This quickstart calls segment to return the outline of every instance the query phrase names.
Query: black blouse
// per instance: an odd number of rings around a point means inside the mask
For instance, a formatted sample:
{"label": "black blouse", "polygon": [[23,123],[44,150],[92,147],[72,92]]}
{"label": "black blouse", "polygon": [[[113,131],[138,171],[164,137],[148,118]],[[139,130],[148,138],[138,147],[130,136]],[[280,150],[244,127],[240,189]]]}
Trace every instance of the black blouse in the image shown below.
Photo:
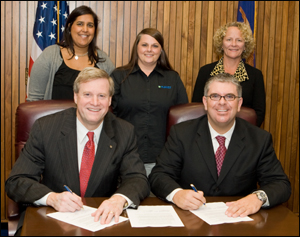
{"label": "black blouse", "polygon": [[[73,85],[75,80],[80,72],[79,70],[76,70],[68,67],[63,60],[62,64],[61,65],[55,75],[53,84],[52,97],[53,100],[66,99],[74,100]],[[96,65],[95,63],[95,67],[98,68]]]}
{"label": "black blouse", "polygon": [[122,80],[127,76],[128,71],[116,69],[112,72],[111,76],[114,80],[115,84],[115,93],[112,102],[112,108],[114,113],[119,117],[129,122],[134,125],[137,138],[138,150],[140,157],[144,163],[154,163],[157,157],[160,153],[164,145],[166,137],[166,128],[168,111],[171,106],[179,104],[188,103],[188,99],[186,90],[177,72],[163,69],[157,66],[148,77],[137,65],[126,80],[122,82]]}

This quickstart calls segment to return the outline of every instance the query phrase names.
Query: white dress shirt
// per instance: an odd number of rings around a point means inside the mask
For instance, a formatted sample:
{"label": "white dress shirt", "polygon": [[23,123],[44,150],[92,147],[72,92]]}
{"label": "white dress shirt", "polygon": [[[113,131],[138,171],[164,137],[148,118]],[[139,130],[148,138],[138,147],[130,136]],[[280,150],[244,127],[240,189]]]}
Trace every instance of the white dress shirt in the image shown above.
{"label": "white dress shirt", "polygon": [[[218,136],[223,136],[226,138],[225,141],[225,146],[227,150],[235,127],[236,123],[234,120],[234,123],[232,127],[224,134],[220,134],[213,129],[209,122],[208,123],[209,128],[211,136],[214,151],[214,155],[215,154],[219,146],[219,144],[216,138]],[[179,191],[183,189],[182,188],[178,188],[174,190],[165,198],[169,201],[174,203],[173,200],[174,195]],[[269,201],[267,197],[267,200],[263,206],[264,207],[270,206],[269,205]],[[261,189],[260,191],[262,191]]]}
{"label": "white dress shirt", "polygon": [[[95,145],[95,156],[97,150],[98,144],[102,130],[103,126],[103,121],[99,126],[99,127],[94,130],[88,130],[77,118],[76,121],[77,140],[78,160],[78,169],[80,174],[80,169],[81,165],[82,157],[85,145],[89,140],[88,136],[87,135],[88,132],[94,132],[94,136],[93,140]],[[34,202],[35,205],[46,205],[46,201],[48,197],[52,192],[50,192],[40,199]],[[128,206],[134,206],[132,201],[124,195],[117,193],[113,195],[119,195],[125,198],[128,204],[127,208]]]}

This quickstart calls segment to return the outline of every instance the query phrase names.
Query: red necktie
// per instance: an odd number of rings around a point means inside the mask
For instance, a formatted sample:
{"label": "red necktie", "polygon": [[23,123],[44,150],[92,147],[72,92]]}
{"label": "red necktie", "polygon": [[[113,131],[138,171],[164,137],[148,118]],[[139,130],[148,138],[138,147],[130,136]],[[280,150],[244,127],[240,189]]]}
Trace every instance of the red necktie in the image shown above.
{"label": "red necktie", "polygon": [[216,138],[219,144],[219,146],[216,152],[215,156],[217,167],[218,176],[219,176],[222,166],[226,152],[225,141],[226,138],[222,136],[217,136]]}
{"label": "red necktie", "polygon": [[89,137],[89,141],[86,144],[84,148],[81,164],[80,172],[79,177],[80,175],[80,185],[81,197],[84,197],[88,183],[92,168],[94,160],[95,152],[95,147],[93,139],[94,135],[94,132],[88,132],[87,135]]}

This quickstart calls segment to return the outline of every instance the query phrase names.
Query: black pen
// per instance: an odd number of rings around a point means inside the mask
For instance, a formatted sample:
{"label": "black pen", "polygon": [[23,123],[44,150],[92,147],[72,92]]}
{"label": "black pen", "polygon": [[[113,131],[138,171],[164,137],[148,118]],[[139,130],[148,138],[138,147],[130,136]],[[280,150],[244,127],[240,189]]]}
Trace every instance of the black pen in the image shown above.
{"label": "black pen", "polygon": [[[66,185],[64,185],[64,188],[69,192],[72,194],[73,194],[72,190]],[[84,209],[83,206],[82,209]]]}
{"label": "black pen", "polygon": [[[199,192],[198,191],[194,185],[192,184],[190,184],[190,185],[195,192]],[[206,203],[204,203],[202,204],[206,206]]]}

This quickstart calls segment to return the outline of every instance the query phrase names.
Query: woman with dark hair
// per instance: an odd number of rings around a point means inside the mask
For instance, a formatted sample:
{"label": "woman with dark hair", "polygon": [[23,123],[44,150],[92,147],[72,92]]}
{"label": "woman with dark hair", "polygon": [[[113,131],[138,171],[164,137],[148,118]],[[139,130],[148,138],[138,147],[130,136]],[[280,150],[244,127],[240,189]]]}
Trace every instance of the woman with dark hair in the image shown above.
{"label": "woman with dark hair", "polygon": [[166,127],[168,111],[171,106],[179,104],[188,103],[188,97],[184,86],[178,74],[171,66],[164,50],[164,40],[162,35],[158,30],[151,28],[146,28],[138,34],[134,43],[131,55],[131,59],[127,65],[115,69],[111,75],[115,83],[115,92],[112,102],[112,107],[113,111],[117,116],[126,120],[135,126],[135,130],[137,137],[138,150],[140,157],[143,161],[148,175],[155,164],[156,157],[159,155],[164,145],[166,137]]}
{"label": "woman with dark hair", "polygon": [[74,9],[67,19],[64,33],[62,41],[54,45],[47,47],[38,58],[33,65],[28,87],[28,96],[27,101],[58,99],[73,99],[73,84],[80,71],[87,67],[96,67],[106,71],[109,75],[113,71],[115,67],[105,52],[101,51],[96,45],[96,37],[98,26],[98,17],[92,10],[92,9],[86,6],[81,6]]}

